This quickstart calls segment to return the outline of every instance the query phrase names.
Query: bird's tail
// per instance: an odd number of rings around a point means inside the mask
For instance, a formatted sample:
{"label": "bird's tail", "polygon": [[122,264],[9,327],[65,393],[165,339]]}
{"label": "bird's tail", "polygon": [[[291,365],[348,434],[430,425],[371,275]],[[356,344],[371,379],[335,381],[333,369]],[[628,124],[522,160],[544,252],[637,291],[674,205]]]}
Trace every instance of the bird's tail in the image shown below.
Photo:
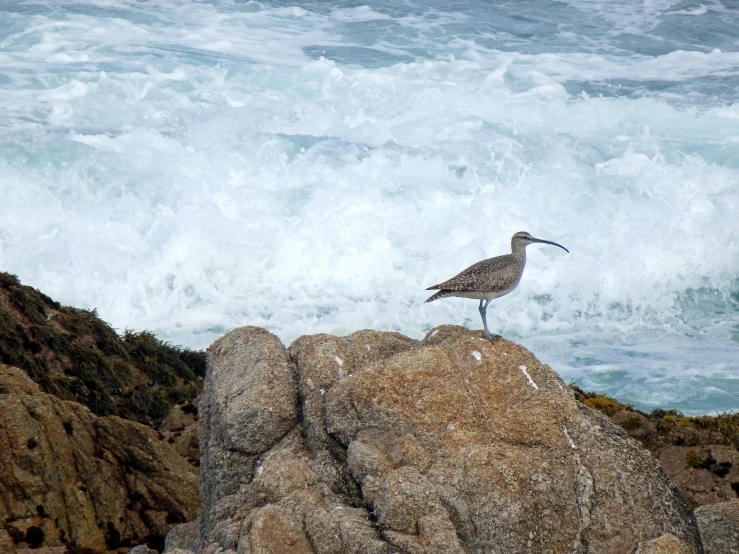
{"label": "bird's tail", "polygon": [[427,299],[425,302],[431,302],[436,300],[454,295],[454,291],[453,291],[446,289],[442,289],[437,292]]}

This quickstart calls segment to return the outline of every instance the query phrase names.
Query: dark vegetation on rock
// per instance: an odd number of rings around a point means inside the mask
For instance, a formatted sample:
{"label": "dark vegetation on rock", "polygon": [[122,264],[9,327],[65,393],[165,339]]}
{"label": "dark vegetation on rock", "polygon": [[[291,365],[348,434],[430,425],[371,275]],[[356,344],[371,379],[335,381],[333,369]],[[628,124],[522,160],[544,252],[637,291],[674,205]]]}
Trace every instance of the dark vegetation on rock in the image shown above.
{"label": "dark vegetation on rock", "polygon": [[729,413],[712,416],[689,417],[676,410],[657,409],[648,414],[634,409],[631,405],[622,403],[608,396],[592,392],[585,392],[575,386],[570,386],[581,403],[606,415],[652,453],[659,461],[666,473],[679,487],[683,495],[693,507],[734,500],[739,496],[739,414]]}
{"label": "dark vegetation on rock", "polygon": [[0,271],[0,362],[23,369],[45,391],[61,399],[77,401],[87,406],[97,415],[114,415],[155,426],[159,424],[174,404],[192,401],[200,391],[206,366],[204,353],[174,346],[160,340],[147,331],[135,332],[126,330],[122,337],[92,311],[63,306],[38,290],[21,284],[17,277]]}

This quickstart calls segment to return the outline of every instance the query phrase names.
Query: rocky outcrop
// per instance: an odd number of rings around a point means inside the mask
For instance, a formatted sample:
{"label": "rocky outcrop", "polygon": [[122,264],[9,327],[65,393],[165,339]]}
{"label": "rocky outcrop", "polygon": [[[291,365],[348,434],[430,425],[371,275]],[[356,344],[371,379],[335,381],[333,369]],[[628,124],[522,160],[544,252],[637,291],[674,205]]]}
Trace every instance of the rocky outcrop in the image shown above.
{"label": "rocky outcrop", "polygon": [[693,508],[735,499],[739,496],[739,414],[726,413],[713,416],[687,417],[675,410],[668,411],[657,409],[648,414],[637,411],[632,406],[622,404],[612,398],[596,393],[587,393],[573,386],[577,400],[602,412],[651,452],[671,480],[676,484],[687,501]]}
{"label": "rocky outcrop", "polygon": [[173,406],[159,427],[161,433],[178,454],[184,458],[194,466],[199,468],[199,440],[198,425],[199,397],[180,405]]}
{"label": "rocky outcrop", "polygon": [[22,370],[0,364],[0,552],[11,552],[17,549],[66,546],[91,552],[100,552],[147,541],[161,549],[164,535],[176,524],[194,519],[199,503],[196,470],[183,459],[151,428],[113,416],[99,417],[80,404],[61,400],[44,392]]}
{"label": "rocky outcrop", "polygon": [[290,359],[278,339],[266,331],[256,328],[236,329],[209,347],[210,360],[208,373],[200,403],[201,487],[202,508],[200,516],[201,535],[225,541],[233,534],[231,518],[244,504],[246,492],[243,487],[253,480],[258,459],[297,426],[298,421],[297,398]]}
{"label": "rocky outcrop", "polygon": [[712,444],[704,446],[670,446],[660,449],[655,455],[668,476],[677,484],[687,501],[694,507],[719,503],[736,498],[739,487],[739,452],[734,448],[724,444]]}
{"label": "rocky outcrop", "polygon": [[313,457],[318,479],[329,486],[333,493],[354,498],[360,492],[344,460],[346,450],[328,432],[325,425],[326,392],[348,376],[359,374],[376,363],[417,346],[417,341],[396,333],[379,333],[372,331],[360,331],[345,337],[338,337],[327,335],[300,336],[290,347],[289,354],[298,369],[296,376],[301,406],[303,436]]}
{"label": "rocky outcrop", "polygon": [[713,504],[696,509],[695,513],[703,541],[706,554],[739,554],[739,499],[726,502]]}
{"label": "rocky outcrop", "polygon": [[212,345],[200,410],[202,508],[193,550],[205,552],[340,554],[542,552],[624,553],[703,552],[692,510],[647,451],[604,416],[578,403],[556,374],[522,347],[505,340],[492,344],[464,328],[444,326],[433,331],[420,343],[393,333],[365,331],[342,338],[320,335],[300,338],[286,351],[277,338],[262,329],[247,327],[230,333]]}

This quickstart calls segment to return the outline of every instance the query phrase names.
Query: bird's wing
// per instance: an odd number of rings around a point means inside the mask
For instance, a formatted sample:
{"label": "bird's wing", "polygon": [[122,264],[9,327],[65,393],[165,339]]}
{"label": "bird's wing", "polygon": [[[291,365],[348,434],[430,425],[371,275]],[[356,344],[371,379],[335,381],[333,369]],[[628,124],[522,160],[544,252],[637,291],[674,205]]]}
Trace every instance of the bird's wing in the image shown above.
{"label": "bird's wing", "polygon": [[517,280],[519,275],[518,266],[519,262],[510,255],[504,255],[477,262],[450,279],[431,288],[436,289],[458,291],[485,291],[498,288],[504,288]]}

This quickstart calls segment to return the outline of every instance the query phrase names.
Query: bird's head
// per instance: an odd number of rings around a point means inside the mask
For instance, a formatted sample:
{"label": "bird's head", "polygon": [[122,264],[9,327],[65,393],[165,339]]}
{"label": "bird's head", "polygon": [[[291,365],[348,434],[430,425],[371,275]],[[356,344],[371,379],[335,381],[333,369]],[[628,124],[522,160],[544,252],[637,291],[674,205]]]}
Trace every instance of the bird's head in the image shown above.
{"label": "bird's head", "polygon": [[563,246],[557,243],[550,241],[533,237],[530,233],[523,231],[514,234],[511,241],[512,250],[515,251],[523,249],[530,244],[535,243],[543,243],[557,246],[563,249],[569,253],[569,251]]}

